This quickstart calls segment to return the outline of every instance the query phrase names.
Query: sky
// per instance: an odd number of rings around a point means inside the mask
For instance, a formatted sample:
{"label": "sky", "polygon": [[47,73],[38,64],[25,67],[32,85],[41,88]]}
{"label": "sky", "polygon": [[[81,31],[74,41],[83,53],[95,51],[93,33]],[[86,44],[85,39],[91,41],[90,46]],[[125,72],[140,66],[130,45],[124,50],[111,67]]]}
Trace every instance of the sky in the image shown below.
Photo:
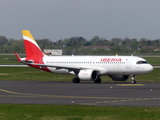
{"label": "sky", "polygon": [[57,40],[80,36],[90,40],[95,36],[109,40],[113,38],[122,38],[122,39],[127,37],[131,39],[135,37],[138,41],[141,38],[145,38],[153,40],[156,39],[160,39],[160,0],[0,0],[0,36],[5,36],[9,39],[13,38],[18,40],[22,39],[21,30],[30,30],[30,31],[35,39],[42,39],[47,38],[53,41],[57,41]]}

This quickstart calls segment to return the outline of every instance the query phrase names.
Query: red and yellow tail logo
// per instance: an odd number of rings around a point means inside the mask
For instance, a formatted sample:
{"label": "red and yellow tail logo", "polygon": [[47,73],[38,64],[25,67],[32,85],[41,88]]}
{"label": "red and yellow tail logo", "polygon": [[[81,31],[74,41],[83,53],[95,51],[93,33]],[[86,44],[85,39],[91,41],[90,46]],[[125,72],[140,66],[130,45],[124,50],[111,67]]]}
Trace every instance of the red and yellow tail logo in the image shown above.
{"label": "red and yellow tail logo", "polygon": [[43,57],[45,56],[44,53],[43,53],[38,45],[31,34],[28,30],[22,30],[22,32],[24,43],[26,53],[26,57],[24,58],[20,58],[18,54],[15,52],[14,52],[18,61],[28,65],[32,67],[34,67],[38,69],[46,71],[51,72],[47,67],[41,68],[41,64],[44,64]]}
{"label": "red and yellow tail logo", "polygon": [[22,32],[24,43],[26,53],[26,57],[31,58],[29,57],[36,56],[43,57],[44,55],[42,51],[34,39],[29,30],[22,30]]}

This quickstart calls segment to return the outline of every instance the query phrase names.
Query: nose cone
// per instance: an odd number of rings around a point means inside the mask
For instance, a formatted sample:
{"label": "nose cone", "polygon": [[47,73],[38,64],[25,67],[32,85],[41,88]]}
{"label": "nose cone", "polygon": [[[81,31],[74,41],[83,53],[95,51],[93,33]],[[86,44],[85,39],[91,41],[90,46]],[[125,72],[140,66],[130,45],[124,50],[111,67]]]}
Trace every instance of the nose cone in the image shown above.
{"label": "nose cone", "polygon": [[146,73],[152,72],[154,70],[153,66],[149,64],[146,68],[146,70],[145,68]]}

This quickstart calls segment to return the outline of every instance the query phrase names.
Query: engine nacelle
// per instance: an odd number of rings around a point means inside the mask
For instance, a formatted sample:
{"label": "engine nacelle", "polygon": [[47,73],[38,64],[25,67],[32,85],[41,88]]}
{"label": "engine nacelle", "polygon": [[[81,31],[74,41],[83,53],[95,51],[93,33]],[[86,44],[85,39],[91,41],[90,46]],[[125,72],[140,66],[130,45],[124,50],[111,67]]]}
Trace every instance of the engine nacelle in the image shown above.
{"label": "engine nacelle", "polygon": [[111,77],[113,81],[124,81],[128,80],[129,76],[130,75],[110,75],[110,77]]}
{"label": "engine nacelle", "polygon": [[79,79],[82,80],[96,80],[98,78],[98,74],[97,71],[93,70],[80,70],[79,74],[78,75]]}

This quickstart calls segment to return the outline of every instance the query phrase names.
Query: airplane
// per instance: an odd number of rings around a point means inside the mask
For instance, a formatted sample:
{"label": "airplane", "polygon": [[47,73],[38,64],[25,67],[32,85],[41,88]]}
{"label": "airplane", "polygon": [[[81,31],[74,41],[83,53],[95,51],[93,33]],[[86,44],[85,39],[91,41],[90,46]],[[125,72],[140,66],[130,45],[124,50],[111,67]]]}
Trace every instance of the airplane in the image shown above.
{"label": "airplane", "polygon": [[33,67],[43,71],[52,72],[50,73],[67,74],[72,74],[76,76],[76,77],[72,79],[73,84],[74,83],[79,83],[81,79],[82,80],[87,81],[93,81],[96,83],[101,83],[101,76],[108,75],[114,81],[124,81],[128,80],[131,75],[132,82],[130,83],[134,84],[136,83],[135,76],[136,75],[146,74],[152,71],[153,71],[153,66],[149,64],[146,60],[140,57],[134,56],[117,56],[119,55],[113,56],[73,56],[75,55],[69,56],[49,56],[44,54],[41,49],[36,42],[29,30],[22,30],[22,34],[24,42],[24,46],[26,54],[26,57],[22,58],[20,58],[17,52],[14,52],[18,61],[31,67]]}

